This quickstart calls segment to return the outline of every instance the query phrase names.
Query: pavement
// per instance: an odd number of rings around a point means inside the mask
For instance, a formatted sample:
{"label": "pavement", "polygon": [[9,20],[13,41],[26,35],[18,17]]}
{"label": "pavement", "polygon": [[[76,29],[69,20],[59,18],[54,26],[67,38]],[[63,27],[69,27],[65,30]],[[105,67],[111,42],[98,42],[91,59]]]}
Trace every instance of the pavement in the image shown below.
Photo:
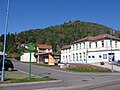
{"label": "pavement", "polygon": [[[63,80],[59,82],[54,82],[48,83],[50,82],[43,83],[39,83],[33,84],[31,83],[23,85],[22,84],[20,85],[6,86],[0,87],[0,90],[94,90],[94,89],[96,90],[96,88],[108,86],[115,85],[119,83],[120,83],[120,74],[118,73],[81,73],[69,72],[58,70],[48,68],[32,65],[32,74],[40,76],[45,74],[46,76],[46,73],[50,73],[50,76],[49,77],[58,79],[59,80]],[[14,64],[16,68],[25,72],[29,71],[28,70],[28,64],[26,64],[18,62],[14,62]],[[116,90],[120,90],[120,86],[118,85],[117,89]],[[114,90],[116,89],[102,89],[105,90]]]}
{"label": "pavement", "polygon": [[92,65],[101,67],[106,68],[112,70],[112,66],[113,68],[113,72],[114,71],[120,72],[120,66],[118,66],[114,64],[113,63],[113,67],[112,64],[110,63],[104,63],[104,65],[102,65],[99,63],[94,63],[90,65]]}

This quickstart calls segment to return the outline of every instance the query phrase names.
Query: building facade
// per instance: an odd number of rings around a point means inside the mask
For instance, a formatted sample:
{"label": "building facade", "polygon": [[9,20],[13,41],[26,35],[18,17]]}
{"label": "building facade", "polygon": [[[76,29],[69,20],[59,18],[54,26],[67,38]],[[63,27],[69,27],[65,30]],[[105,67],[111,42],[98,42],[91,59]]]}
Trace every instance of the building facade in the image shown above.
{"label": "building facade", "polygon": [[49,57],[49,53],[50,55],[53,51],[52,50],[52,46],[51,45],[43,44],[39,44],[38,46],[37,44],[38,57],[37,56],[38,60],[38,63],[42,62],[47,63],[48,63]]}
{"label": "building facade", "polygon": [[76,41],[72,43],[71,44],[71,45],[67,47],[69,48],[64,47],[62,48],[61,53],[61,62],[64,63],[88,63],[103,62],[107,62],[116,61],[120,60],[120,38],[118,38],[114,36],[112,36],[108,34],[101,34],[103,35],[93,36],[89,36],[82,39]]}

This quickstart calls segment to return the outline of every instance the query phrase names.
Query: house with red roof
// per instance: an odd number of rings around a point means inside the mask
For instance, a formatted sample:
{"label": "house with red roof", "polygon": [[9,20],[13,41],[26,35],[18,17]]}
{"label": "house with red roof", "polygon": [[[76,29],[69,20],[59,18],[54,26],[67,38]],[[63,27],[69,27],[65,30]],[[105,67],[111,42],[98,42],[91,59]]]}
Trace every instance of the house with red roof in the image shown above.
{"label": "house with red roof", "polygon": [[93,36],[89,36],[78,40],[71,43],[71,45],[64,46],[61,50],[61,62],[64,63],[90,63],[103,62],[107,62],[116,61],[120,60],[120,38],[118,38],[114,36],[112,36],[108,34],[101,34],[103,35]]}
{"label": "house with red roof", "polygon": [[43,44],[39,44],[38,46],[37,44],[38,57],[38,63],[42,62],[47,63],[49,62],[49,57],[52,53],[53,52],[52,47],[51,45]]}

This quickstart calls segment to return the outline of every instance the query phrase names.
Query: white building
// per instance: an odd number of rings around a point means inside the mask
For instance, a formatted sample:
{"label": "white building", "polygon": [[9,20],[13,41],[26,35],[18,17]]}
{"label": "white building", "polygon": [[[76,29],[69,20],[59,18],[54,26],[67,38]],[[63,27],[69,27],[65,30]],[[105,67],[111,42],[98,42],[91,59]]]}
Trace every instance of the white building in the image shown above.
{"label": "white building", "polygon": [[65,47],[62,48],[61,53],[61,62],[64,63],[88,63],[103,62],[109,62],[113,60],[116,61],[120,60],[120,38],[114,37],[116,36],[111,36],[108,34],[101,34],[103,35],[93,36],[89,36],[82,39],[78,40],[74,42],[69,46],[67,48]]}

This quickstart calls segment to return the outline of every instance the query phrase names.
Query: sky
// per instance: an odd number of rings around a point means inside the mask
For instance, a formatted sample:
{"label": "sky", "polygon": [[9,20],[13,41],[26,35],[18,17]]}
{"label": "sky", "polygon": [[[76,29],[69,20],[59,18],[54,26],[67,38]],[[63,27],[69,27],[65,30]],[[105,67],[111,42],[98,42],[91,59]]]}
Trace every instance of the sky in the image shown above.
{"label": "sky", "polygon": [[[19,33],[26,30],[34,29],[45,28],[51,26],[62,24],[65,22],[73,21],[78,20],[86,22],[91,22],[101,24],[107,26],[116,30],[120,30],[120,0],[10,0],[10,5],[9,12],[8,23],[7,34],[8,32],[13,33]],[[6,13],[7,1],[9,0],[0,0],[0,35],[4,34],[5,32],[5,23]]]}

